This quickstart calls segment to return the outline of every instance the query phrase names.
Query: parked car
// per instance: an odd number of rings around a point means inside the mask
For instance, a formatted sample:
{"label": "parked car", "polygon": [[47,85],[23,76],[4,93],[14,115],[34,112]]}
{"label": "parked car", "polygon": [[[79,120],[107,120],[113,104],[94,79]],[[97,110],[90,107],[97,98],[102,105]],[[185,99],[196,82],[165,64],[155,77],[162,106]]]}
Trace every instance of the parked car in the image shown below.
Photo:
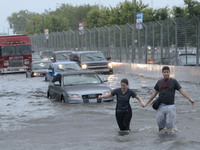
{"label": "parked car", "polygon": [[44,50],[40,52],[40,55],[41,59],[46,60],[50,60],[53,54],[53,51],[49,50]]}
{"label": "parked car", "polygon": [[71,55],[72,51],[56,51],[54,52],[53,53],[51,59],[52,62],[66,61],[70,61],[70,53]]}
{"label": "parked car", "polygon": [[160,64],[165,65],[170,65],[171,61],[171,59],[169,58],[163,58],[161,59],[160,57],[159,59],[155,59],[153,62],[153,64],[158,64],[162,65]]}
{"label": "parked car", "polygon": [[61,73],[57,74],[49,84],[47,93],[47,97],[49,98],[53,98],[59,101],[61,101],[67,103],[83,103],[94,102],[109,101],[113,101],[113,97],[100,99],[98,97],[103,94],[112,92],[111,91],[111,90],[108,86],[103,83],[107,81],[108,80],[102,80],[96,73],[92,71],[80,70],[80,71]]}
{"label": "parked car", "polygon": [[26,72],[26,76],[27,78],[30,77],[44,77],[46,74],[47,69],[48,69],[52,62],[50,61],[35,61],[34,63],[33,61],[29,67]]}
{"label": "parked car", "polygon": [[40,55],[38,54],[40,53],[35,52],[33,53],[32,54],[32,59],[33,63],[35,61],[40,61],[41,59]]}
{"label": "parked car", "polygon": [[46,72],[45,79],[45,81],[51,81],[55,75],[56,76],[58,73],[62,72],[65,72],[75,70],[81,70],[80,66],[75,62],[71,61],[67,61],[69,62],[56,62],[51,64]]}
{"label": "parked car", "polygon": [[112,64],[108,61],[112,58],[109,57],[106,59],[102,52],[98,51],[79,51],[75,52],[74,50],[70,56],[70,60],[78,62],[82,69],[86,69],[95,71],[97,73],[107,73],[112,74],[113,72]]}
{"label": "parked car", "polygon": [[172,61],[171,65],[186,66],[196,66],[197,62],[196,58],[196,54],[192,53],[188,54],[187,55],[185,54],[180,54],[177,58],[177,63],[175,57]]}

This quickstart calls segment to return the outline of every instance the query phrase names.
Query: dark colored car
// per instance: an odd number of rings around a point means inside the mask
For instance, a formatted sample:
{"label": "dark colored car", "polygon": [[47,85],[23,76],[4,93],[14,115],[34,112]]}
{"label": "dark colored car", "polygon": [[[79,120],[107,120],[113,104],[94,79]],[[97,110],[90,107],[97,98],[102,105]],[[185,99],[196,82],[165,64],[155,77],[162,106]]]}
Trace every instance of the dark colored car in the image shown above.
{"label": "dark colored car", "polygon": [[102,52],[98,51],[79,51],[75,52],[71,52],[73,53],[70,55],[70,60],[78,62],[82,69],[86,69],[95,71],[97,73],[107,73],[111,74],[113,73],[112,64],[108,61],[112,58],[109,57],[106,59]]}
{"label": "dark colored car", "polygon": [[74,70],[81,70],[80,66],[75,62],[73,61],[68,61],[66,62],[56,62],[51,64],[46,72],[45,79],[45,81],[51,81],[55,75],[56,76],[58,73],[62,72],[66,72]]}
{"label": "dark colored car", "polygon": [[177,63],[176,61],[175,57],[172,61],[171,65],[184,66],[196,66],[197,62],[196,58],[196,54],[191,53],[189,54],[185,55],[187,54],[180,54],[177,59]]}
{"label": "dark colored car", "polygon": [[48,69],[52,62],[50,61],[34,61],[36,62],[32,62],[29,68],[28,68],[26,72],[26,76],[27,78],[30,77],[44,77],[46,74],[47,69]]}
{"label": "dark colored car", "polygon": [[46,60],[50,60],[53,54],[53,51],[49,50],[44,50],[40,52],[40,55],[41,59]]}
{"label": "dark colored car", "polygon": [[54,52],[53,53],[51,59],[52,62],[66,61],[70,61],[70,53],[71,55],[72,51],[56,51]]}
{"label": "dark colored car", "polygon": [[113,101],[113,97],[100,99],[98,97],[103,94],[112,92],[111,91],[111,90],[108,86],[103,83],[107,81],[108,80],[102,80],[96,73],[92,71],[81,70],[79,71],[69,72],[65,73],[61,73],[57,74],[49,84],[48,88],[47,95],[48,98],[52,98],[66,103],[81,103],[94,102],[109,101]]}

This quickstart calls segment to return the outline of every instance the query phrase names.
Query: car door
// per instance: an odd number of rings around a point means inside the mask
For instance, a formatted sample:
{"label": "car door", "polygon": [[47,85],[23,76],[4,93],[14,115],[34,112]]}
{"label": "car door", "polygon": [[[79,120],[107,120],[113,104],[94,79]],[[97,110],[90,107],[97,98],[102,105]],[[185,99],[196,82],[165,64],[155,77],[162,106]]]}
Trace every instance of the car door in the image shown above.
{"label": "car door", "polygon": [[52,86],[51,89],[52,97],[58,100],[60,100],[62,91],[61,84],[61,77],[63,77],[59,74],[58,74],[53,78],[52,82]]}

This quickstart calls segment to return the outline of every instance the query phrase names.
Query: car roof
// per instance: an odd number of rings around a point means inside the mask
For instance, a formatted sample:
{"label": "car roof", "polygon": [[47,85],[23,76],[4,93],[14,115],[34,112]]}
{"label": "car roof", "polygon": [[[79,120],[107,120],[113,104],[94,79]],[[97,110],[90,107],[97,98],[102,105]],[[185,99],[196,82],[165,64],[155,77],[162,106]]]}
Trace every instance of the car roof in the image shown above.
{"label": "car roof", "polygon": [[73,52],[72,50],[65,50],[63,51],[56,51],[52,52],[55,54],[59,53],[63,53],[68,52],[66,53]]}
{"label": "car roof", "polygon": [[100,51],[73,51],[73,53],[79,53],[77,54],[88,53],[93,53],[102,52]]}
{"label": "car roof", "polygon": [[78,64],[74,61],[65,61],[61,62],[57,62],[51,63],[55,65],[64,64]]}
{"label": "car roof", "polygon": [[97,74],[93,71],[87,70],[77,70],[77,71],[63,72],[57,73],[63,76],[68,75],[72,75],[85,74]]}
{"label": "car roof", "polygon": [[33,61],[32,64],[39,63],[53,63],[51,61],[41,60],[39,61]]}
{"label": "car roof", "polygon": [[189,53],[185,54],[187,53],[181,53],[183,54],[179,54],[179,56],[187,56],[185,55],[192,56],[196,56],[196,54],[194,53]]}

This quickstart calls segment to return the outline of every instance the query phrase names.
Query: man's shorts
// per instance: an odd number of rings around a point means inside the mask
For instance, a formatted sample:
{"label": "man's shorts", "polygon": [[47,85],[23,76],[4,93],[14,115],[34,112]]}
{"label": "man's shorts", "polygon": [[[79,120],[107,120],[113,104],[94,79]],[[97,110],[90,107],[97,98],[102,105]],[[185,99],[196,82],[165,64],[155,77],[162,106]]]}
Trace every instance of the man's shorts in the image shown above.
{"label": "man's shorts", "polygon": [[176,110],[175,105],[171,105],[161,104],[159,107],[158,111],[157,109],[156,117],[157,123],[159,128],[173,128],[175,127],[176,117]]}

